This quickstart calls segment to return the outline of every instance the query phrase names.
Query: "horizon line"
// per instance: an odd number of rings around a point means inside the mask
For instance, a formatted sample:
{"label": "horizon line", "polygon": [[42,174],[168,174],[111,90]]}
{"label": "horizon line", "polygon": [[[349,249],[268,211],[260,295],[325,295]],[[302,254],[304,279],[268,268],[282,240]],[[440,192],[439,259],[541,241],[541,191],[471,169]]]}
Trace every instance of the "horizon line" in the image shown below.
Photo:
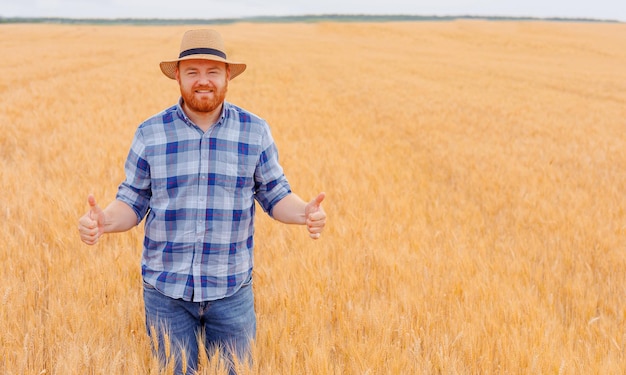
{"label": "horizon line", "polygon": [[623,23],[623,21],[616,19],[611,19],[587,17],[546,17],[524,16],[489,15],[471,15],[467,14],[447,15],[390,14],[347,13],[316,13],[312,14],[288,15],[266,15],[231,17],[203,18],[193,17],[168,17],[164,18],[158,17],[83,17],[49,16],[9,16],[7,17],[0,15],[0,23],[6,23],[6,21],[52,21],[91,22],[95,21],[108,22],[116,21],[121,22],[133,21],[138,22],[151,22],[149,21],[168,22],[199,21],[208,23],[212,22],[219,23],[247,21],[286,20],[322,20],[330,18],[342,18],[358,20],[363,19],[396,20],[448,20],[461,19],[512,20],[578,21],[595,22]]}

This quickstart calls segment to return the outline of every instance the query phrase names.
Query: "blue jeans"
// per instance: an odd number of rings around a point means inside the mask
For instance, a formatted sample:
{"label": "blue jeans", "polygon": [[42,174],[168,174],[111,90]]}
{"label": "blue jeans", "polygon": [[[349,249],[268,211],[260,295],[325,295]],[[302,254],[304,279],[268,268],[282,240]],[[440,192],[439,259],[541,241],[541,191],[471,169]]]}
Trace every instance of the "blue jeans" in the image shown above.
{"label": "blue jeans", "polygon": [[[204,346],[209,357],[219,347],[231,374],[234,373],[233,362],[233,354],[242,363],[249,363],[251,341],[255,339],[256,333],[256,319],[252,281],[250,279],[235,295],[220,300],[204,302],[190,302],[165,296],[152,286],[144,282],[144,299],[146,318],[146,327],[152,341],[154,352],[158,356],[160,364],[164,366],[171,359],[175,360],[175,374],[183,374],[182,351],[186,360],[186,374],[192,374],[197,370],[199,349],[198,339],[204,340]],[[166,354],[166,339],[170,342],[170,359]]]}

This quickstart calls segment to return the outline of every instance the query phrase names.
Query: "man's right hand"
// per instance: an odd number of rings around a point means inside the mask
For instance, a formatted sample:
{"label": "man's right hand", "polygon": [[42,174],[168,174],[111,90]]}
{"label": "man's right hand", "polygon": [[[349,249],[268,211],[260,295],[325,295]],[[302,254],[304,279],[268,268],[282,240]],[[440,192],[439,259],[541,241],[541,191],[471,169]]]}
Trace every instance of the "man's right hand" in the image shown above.
{"label": "man's right hand", "polygon": [[96,202],[95,198],[89,194],[88,201],[90,208],[88,212],[79,219],[79,223],[78,230],[82,241],[89,245],[94,245],[105,231],[105,214]]}

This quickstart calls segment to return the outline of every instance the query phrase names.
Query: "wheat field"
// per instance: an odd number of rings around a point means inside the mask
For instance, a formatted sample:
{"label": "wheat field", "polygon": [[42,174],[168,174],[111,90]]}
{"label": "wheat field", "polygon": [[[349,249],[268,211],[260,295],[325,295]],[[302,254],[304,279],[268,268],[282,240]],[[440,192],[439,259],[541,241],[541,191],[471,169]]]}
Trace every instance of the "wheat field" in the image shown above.
{"label": "wheat field", "polygon": [[[623,374],[626,366],[626,24],[456,21],[452,22],[239,24],[214,26],[225,38],[230,58],[248,63],[248,71],[231,82],[227,99],[265,118],[270,124],[287,175],[295,192],[306,200],[325,190],[328,224],[322,239],[311,242],[304,228],[276,223],[258,210],[254,278],[258,331],[251,374]],[[123,176],[123,163],[137,124],[178,100],[177,83],[162,76],[157,63],[176,56],[183,31],[197,26],[110,26],[43,24],[0,24],[0,239],[0,374],[159,374],[145,331],[139,267],[143,224],[127,233],[106,236],[93,248],[79,242],[77,220],[87,209],[87,195],[93,193],[103,206],[113,199]],[[203,358],[201,374],[219,374],[222,369],[214,358]]]}

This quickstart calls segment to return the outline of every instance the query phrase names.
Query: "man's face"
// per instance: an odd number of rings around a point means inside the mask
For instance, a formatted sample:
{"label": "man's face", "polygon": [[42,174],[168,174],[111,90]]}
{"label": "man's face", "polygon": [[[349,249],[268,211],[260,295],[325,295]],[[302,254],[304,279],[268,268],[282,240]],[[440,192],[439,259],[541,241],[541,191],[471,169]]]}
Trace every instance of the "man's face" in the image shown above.
{"label": "man's face", "polygon": [[181,95],[187,107],[193,111],[202,113],[211,112],[219,108],[224,101],[228,87],[228,82],[230,78],[230,70],[225,63],[213,61],[197,59],[180,61],[176,74],[176,78],[179,83]]}

